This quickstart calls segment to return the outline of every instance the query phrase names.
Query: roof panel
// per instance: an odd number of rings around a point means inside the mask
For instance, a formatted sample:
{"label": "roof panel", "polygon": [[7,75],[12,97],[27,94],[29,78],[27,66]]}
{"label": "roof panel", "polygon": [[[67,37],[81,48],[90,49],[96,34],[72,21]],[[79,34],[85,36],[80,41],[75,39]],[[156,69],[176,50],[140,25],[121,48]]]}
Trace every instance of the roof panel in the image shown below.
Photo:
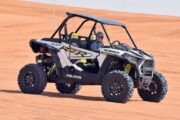
{"label": "roof panel", "polygon": [[105,24],[113,25],[125,27],[125,25],[124,24],[117,21],[116,21],[109,19],[102,18],[90,15],[86,14],[78,13],[67,12],[67,15],[70,16],[75,16],[80,17],[85,19],[89,19],[95,21]]}

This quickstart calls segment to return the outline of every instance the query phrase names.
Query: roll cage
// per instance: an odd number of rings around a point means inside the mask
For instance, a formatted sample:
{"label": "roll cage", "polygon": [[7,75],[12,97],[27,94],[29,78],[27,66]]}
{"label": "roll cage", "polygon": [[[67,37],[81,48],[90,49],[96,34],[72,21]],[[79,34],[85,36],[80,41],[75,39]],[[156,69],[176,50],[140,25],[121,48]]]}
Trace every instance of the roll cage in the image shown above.
{"label": "roll cage", "polygon": [[[94,24],[89,34],[90,35],[88,37],[89,39],[93,32],[96,33],[96,27],[97,23],[99,23],[103,29],[104,32],[111,47],[113,48],[113,47],[110,41],[110,38],[106,30],[104,25],[108,25],[119,26],[123,28],[124,28],[130,39],[136,49],[138,49],[134,41],[127,28],[124,24],[113,20],[102,18],[97,17],[85,14],[78,13],[66,12],[67,16],[59,26],[56,30],[51,37],[52,40],[58,32],[59,33],[59,37],[64,36],[62,37],[66,40],[68,40],[67,23],[69,19],[76,17],[83,18],[84,20],[78,27],[75,31],[76,34],[82,27],[85,23],[89,21],[93,21],[94,23]],[[64,34],[61,34],[61,32],[63,29],[64,27]]]}

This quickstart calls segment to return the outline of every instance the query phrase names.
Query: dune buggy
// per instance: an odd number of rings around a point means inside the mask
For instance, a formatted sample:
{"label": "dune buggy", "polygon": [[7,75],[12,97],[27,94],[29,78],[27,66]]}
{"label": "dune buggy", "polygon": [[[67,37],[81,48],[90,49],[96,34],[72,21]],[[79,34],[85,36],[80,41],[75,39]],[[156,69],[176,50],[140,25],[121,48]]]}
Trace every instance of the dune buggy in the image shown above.
{"label": "dune buggy", "polygon": [[[40,40],[34,39],[30,40],[30,46],[35,54],[37,52],[36,60],[36,64],[30,64],[26,65],[20,70],[18,78],[18,84],[22,92],[26,93],[35,94],[41,94],[46,86],[47,82],[55,83],[58,91],[63,94],[76,94],[79,90],[81,85],[101,85],[102,94],[107,101],[125,103],[131,98],[133,94],[134,88],[137,88],[138,93],[143,100],[147,101],[158,102],[163,99],[167,92],[167,83],[163,75],[159,73],[154,71],[155,63],[153,56],[141,50],[137,47],[126,26],[119,22],[113,20],[102,18],[97,17],[85,14],[67,12],[67,16],[50,38],[44,38]],[[129,45],[118,40],[112,42],[107,31],[106,30],[105,25],[116,26],[122,28],[125,32],[133,45],[131,48]],[[101,27],[105,35],[109,45],[106,45],[97,52],[91,51],[90,46],[95,40],[90,39],[92,35],[96,35],[96,31],[97,27]],[[75,18],[79,18],[83,20],[74,31],[73,33],[69,33],[68,28],[68,21]],[[88,35],[84,36],[77,35],[81,28],[90,21],[94,23],[93,24]],[[72,38],[72,34],[76,36]]]}

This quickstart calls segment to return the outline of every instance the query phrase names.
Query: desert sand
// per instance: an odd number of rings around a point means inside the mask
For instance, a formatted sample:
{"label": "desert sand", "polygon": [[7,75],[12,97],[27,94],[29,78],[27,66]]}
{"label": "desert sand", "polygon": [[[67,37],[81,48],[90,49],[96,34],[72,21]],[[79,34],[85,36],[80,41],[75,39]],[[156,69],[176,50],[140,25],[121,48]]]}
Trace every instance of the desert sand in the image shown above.
{"label": "desert sand", "polygon": [[[0,7],[0,71],[0,120],[80,120],[146,120],[180,120],[180,49],[180,17],[176,17],[152,15],[116,12],[85,9],[73,7],[67,7],[59,5],[55,7],[56,13],[53,17],[52,12],[52,5],[35,3],[13,0],[0,0]],[[49,37],[66,15],[66,11],[80,12],[92,14],[121,21],[127,25],[137,44],[140,48],[154,55],[156,62],[156,70],[162,72],[166,78],[169,86],[168,92],[164,100],[159,103],[154,103],[142,101],[135,90],[133,96],[129,102],[125,104],[115,103],[105,101],[101,93],[100,86],[83,86],[79,93],[76,96],[72,95],[63,95],[58,93],[54,84],[48,84],[43,94],[41,95],[33,95],[20,93],[17,83],[17,79],[18,73],[21,67],[28,63],[35,63],[35,56],[29,46],[29,40],[33,38],[39,39],[45,37]]]}

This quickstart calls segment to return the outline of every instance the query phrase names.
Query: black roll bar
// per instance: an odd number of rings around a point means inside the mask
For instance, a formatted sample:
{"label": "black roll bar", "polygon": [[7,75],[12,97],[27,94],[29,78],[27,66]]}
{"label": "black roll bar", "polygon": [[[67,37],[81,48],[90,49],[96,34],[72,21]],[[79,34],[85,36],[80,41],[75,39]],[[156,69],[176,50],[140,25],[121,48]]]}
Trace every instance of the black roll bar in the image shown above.
{"label": "black roll bar", "polygon": [[90,37],[91,36],[93,32],[96,27],[97,22],[95,22],[93,26],[89,35],[89,39]]}
{"label": "black roll bar", "polygon": [[85,20],[84,20],[76,30],[75,33],[77,33],[84,24],[88,21],[90,20],[87,19]]}
{"label": "black roll bar", "polygon": [[66,23],[70,18],[71,18],[73,17],[69,16],[68,17],[63,20],[63,21],[56,30],[51,37],[51,39],[53,39],[55,35],[56,35],[58,31],[60,32]]}
{"label": "black roll bar", "polygon": [[[69,19],[77,16],[69,16],[63,20],[62,24],[59,25],[59,26],[56,30],[51,37],[52,40],[59,30],[59,35],[62,29],[66,24]],[[89,36],[90,38],[90,36],[93,32],[95,28],[97,23],[100,23],[102,27],[109,42],[111,47],[113,48],[113,46],[110,41],[110,37],[108,35],[103,23],[98,21],[92,20],[93,21],[95,22]],[[128,35],[135,48],[138,49],[138,48],[135,43],[132,37],[129,32],[125,26],[122,26],[120,27],[124,28]],[[85,19],[76,30],[75,32],[77,33],[80,29],[80,28],[88,21],[92,19],[86,19],[88,18],[80,17]],[[67,31],[67,28],[66,29]],[[67,38],[67,35],[66,36]]]}
{"label": "black roll bar", "polygon": [[138,49],[138,48],[135,43],[132,37],[126,27],[123,27],[126,31],[129,37],[133,44],[136,49]]}
{"label": "black roll bar", "polygon": [[101,22],[101,25],[104,31],[109,42],[111,47],[113,48],[113,46],[110,41],[110,39],[105,28],[103,24]]}

